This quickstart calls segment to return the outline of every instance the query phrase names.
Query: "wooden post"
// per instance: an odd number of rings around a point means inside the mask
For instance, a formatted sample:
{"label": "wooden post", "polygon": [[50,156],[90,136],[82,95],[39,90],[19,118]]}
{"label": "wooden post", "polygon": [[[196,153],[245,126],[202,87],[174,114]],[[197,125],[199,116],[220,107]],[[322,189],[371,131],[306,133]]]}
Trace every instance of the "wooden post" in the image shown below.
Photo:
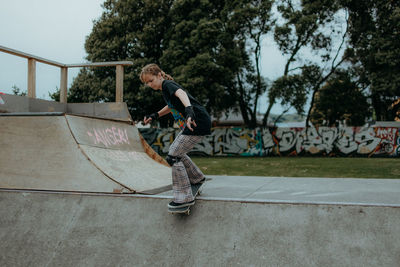
{"label": "wooden post", "polygon": [[36,60],[31,58],[28,58],[28,97],[32,98],[36,98]]}
{"label": "wooden post", "polygon": [[66,67],[61,67],[61,71],[60,88],[60,103],[67,103],[67,84],[68,72],[68,68]]}
{"label": "wooden post", "polygon": [[124,70],[123,65],[117,65],[116,68],[116,97],[115,102],[123,102],[123,75],[124,77],[123,68]]}

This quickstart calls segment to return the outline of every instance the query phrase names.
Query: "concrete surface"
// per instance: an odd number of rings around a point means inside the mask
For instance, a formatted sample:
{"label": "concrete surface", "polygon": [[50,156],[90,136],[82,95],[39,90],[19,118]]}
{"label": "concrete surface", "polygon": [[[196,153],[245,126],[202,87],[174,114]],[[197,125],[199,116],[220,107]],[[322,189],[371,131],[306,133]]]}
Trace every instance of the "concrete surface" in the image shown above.
{"label": "concrete surface", "polygon": [[[67,106],[6,96],[6,103],[0,106],[0,112],[7,106],[7,112],[50,112],[54,116],[0,116],[0,266],[239,266],[400,266],[400,180],[368,179],[253,177],[210,176],[190,216],[168,214],[167,205],[173,196],[171,191],[153,195],[131,194],[135,191],[153,193],[164,189],[171,184],[170,168],[159,163],[165,163],[143,140],[126,115],[126,106],[76,105]],[[105,116],[110,112],[112,119],[102,119],[68,115],[64,115],[65,109],[72,113]]]}
{"label": "concrete surface", "polygon": [[125,102],[119,103],[109,103],[67,103],[67,114],[84,115],[94,117],[112,119],[118,119],[122,120],[133,121],[130,115]]}
{"label": "concrete surface", "polygon": [[[400,179],[375,179],[343,178],[298,178],[276,177],[226,176],[206,176],[212,180],[205,182],[203,193],[200,198],[205,199],[232,200],[258,202],[283,203],[296,203],[354,205],[367,205],[400,206]],[[167,196],[172,194],[172,190],[161,194]]]}
{"label": "concrete surface", "polygon": [[48,112],[57,112],[94,117],[132,121],[132,119],[127,108],[126,103],[62,103],[39,99],[29,98],[25,96],[21,96],[6,94],[1,94],[2,102],[0,102],[0,113],[27,113],[39,112],[43,113]]}
{"label": "concrete surface", "polygon": [[37,111],[44,112],[66,112],[66,105],[58,102],[29,98],[25,96],[20,96],[7,94],[1,95],[4,103],[0,105],[0,113],[5,112],[39,112]]}
{"label": "concrete surface", "polygon": [[[91,194],[49,193],[21,191],[9,192],[0,189],[0,238],[0,266],[399,266],[400,258],[400,206],[386,206],[290,203],[252,202],[232,200],[199,199],[193,208],[190,216],[169,214],[167,210],[168,196],[107,195]],[[203,195],[208,195],[209,187],[205,187]]]}
{"label": "concrete surface", "polygon": [[171,186],[171,172],[170,168],[152,159],[146,152],[136,127],[125,122],[67,115],[63,116],[0,116],[0,188],[93,192],[134,192],[153,193]]}

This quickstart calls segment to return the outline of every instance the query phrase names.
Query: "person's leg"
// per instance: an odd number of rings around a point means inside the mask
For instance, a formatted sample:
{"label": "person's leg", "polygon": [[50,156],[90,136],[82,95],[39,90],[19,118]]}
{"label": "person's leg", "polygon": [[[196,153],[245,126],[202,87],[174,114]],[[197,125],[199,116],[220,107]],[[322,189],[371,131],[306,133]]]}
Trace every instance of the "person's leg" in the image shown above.
{"label": "person's leg", "polygon": [[174,202],[179,203],[183,203],[190,202],[194,200],[191,189],[191,184],[184,164],[182,160],[188,152],[192,149],[194,145],[202,139],[202,136],[192,136],[179,134],[174,141],[170,147],[167,159],[172,167],[172,179],[174,198]]}
{"label": "person's leg", "polygon": [[206,178],[202,172],[195,163],[191,160],[189,156],[185,154],[185,155],[182,156],[181,161],[182,161],[184,165],[191,184],[195,184],[204,181],[202,180]]}

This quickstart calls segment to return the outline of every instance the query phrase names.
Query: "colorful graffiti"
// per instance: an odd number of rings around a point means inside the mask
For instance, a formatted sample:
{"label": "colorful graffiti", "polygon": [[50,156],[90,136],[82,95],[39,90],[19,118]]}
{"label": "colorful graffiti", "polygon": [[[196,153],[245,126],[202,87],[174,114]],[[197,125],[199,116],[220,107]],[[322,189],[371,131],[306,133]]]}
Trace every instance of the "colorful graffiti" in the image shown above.
{"label": "colorful graffiti", "polygon": [[[213,128],[211,135],[205,137],[202,142],[196,145],[192,151],[194,153],[211,156],[288,156],[305,155],[328,156],[369,156],[398,157],[400,154],[400,135],[399,128],[389,127],[345,127],[341,128],[327,127],[311,127],[307,128],[257,128],[252,130],[241,128]],[[142,135],[155,151],[161,154],[167,154],[170,145],[179,131],[178,129],[156,129],[139,129]]]}

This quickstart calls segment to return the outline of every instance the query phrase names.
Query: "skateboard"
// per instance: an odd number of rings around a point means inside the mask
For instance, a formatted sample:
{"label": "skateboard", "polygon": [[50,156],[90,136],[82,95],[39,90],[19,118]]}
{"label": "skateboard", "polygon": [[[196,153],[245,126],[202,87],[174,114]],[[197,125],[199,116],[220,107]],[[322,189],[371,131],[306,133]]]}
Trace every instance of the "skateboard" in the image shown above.
{"label": "skateboard", "polygon": [[[180,214],[184,214],[189,215],[190,213],[190,209],[193,205],[192,206],[188,206],[179,208],[168,208],[168,212],[175,214],[175,213]],[[198,184],[196,185],[191,185],[192,193],[195,200],[197,196],[201,194],[201,191],[203,184]]]}

